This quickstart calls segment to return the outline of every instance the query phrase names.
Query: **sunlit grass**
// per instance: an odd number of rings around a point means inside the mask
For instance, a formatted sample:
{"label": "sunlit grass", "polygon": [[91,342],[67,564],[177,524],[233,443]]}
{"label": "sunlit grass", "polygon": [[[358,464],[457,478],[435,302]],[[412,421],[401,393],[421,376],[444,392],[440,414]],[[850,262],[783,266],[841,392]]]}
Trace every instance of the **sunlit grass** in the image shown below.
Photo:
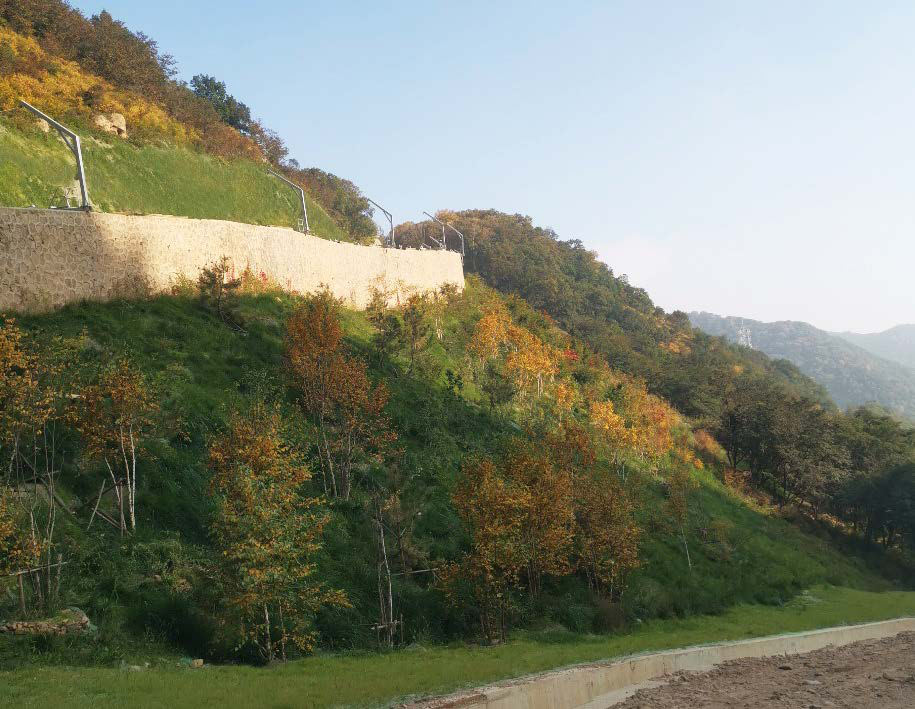
{"label": "sunlit grass", "polygon": [[271,707],[384,706],[404,697],[441,693],[559,667],[648,651],[900,617],[915,613],[915,592],[874,593],[844,588],[818,587],[782,607],[739,605],[720,615],[646,622],[627,634],[587,637],[557,630],[518,634],[501,647],[466,645],[431,648],[416,647],[385,654],[322,655],[264,669],[240,666],[210,666],[198,671],[178,666],[177,661],[139,657],[132,659],[139,667],[151,660],[149,669],[44,667],[0,673],[0,705],[31,707],[182,707],[186,706]]}
{"label": "sunlit grass", "polygon": [[[82,143],[90,196],[96,208],[105,212],[156,214],[227,220],[253,224],[295,227],[301,214],[299,198],[295,192],[277,179],[268,175],[262,165],[249,160],[225,160],[184,148],[162,145],[137,146],[114,137],[102,140],[89,137]],[[23,207],[33,205],[44,208],[63,205],[63,189],[73,184],[75,162],[70,153],[54,134],[45,135],[33,130],[22,131],[0,120],[0,206]],[[352,240],[316,202],[308,198],[307,206],[311,230],[325,239]]]}

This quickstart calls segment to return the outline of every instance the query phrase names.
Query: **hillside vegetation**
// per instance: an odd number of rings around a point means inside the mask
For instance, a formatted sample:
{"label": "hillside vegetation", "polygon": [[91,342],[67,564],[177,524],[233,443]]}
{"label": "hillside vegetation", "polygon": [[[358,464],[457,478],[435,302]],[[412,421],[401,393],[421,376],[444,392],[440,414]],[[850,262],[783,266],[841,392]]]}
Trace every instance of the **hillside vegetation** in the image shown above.
{"label": "hillside vegetation", "polygon": [[[814,586],[841,607],[792,621],[796,626],[880,616],[910,608],[911,558],[915,542],[915,434],[892,417],[871,410],[839,411],[824,389],[791,364],[701,333],[682,312],[666,313],[582,246],[534,225],[531,218],[488,210],[440,214],[467,235],[467,288],[414,294],[392,308],[390,294],[376,291],[366,312],[349,311],[327,294],[282,292],[265,274],[235,274],[225,259],[147,299],[72,304],[55,312],[0,319],[0,617],[30,621],[78,606],[97,628],[86,637],[0,637],[0,662],[20,699],[37,664],[90,667],[83,675],[109,682],[107,667],[152,657],[164,668],[186,655],[224,663],[273,664],[315,653],[473,642],[492,647],[459,647],[426,676],[421,665],[404,682],[377,679],[384,659],[313,658],[300,666],[333,668],[319,686],[319,701],[383,702],[395,694],[453,688],[461,674],[474,681],[666,642],[658,633],[705,639],[751,630],[742,622],[699,622],[711,635],[672,622],[749,603],[771,607],[741,611],[776,624],[784,606]],[[175,80],[173,62],[149,37],[131,32],[105,12],[88,19],[58,0],[0,0],[0,159],[0,200],[47,206],[73,170],[61,146],[13,106],[18,95],[49,107],[85,132],[91,195],[104,209],[183,214],[289,225],[296,216],[294,195],[263,171],[269,164],[309,190],[320,236],[365,241],[375,236],[367,201],[349,181],[294,162],[283,143],[214,77],[198,73],[188,86]],[[88,128],[99,111],[127,114],[131,135],[127,141]],[[418,247],[429,224],[400,226],[397,241]],[[224,688],[251,676],[252,668],[226,667]],[[124,698],[94,685],[93,699]],[[74,673],[47,667],[45,676],[60,680]],[[140,679],[168,684],[177,671]],[[411,664],[419,649],[397,657]]]}
{"label": "hillside vegetation", "polygon": [[[156,145],[135,145],[111,136],[97,136],[82,142],[90,195],[94,206],[101,211],[137,214],[166,214],[196,218],[220,219],[255,224],[296,227],[301,211],[299,195],[266,172],[263,164],[239,158],[226,160],[185,147]],[[39,207],[64,206],[64,189],[74,186],[75,162],[72,155],[54,133],[46,135],[33,127],[19,129],[0,119],[0,205],[20,207],[35,205]],[[321,237],[339,240],[352,240],[317,203],[309,197],[306,201],[311,230]]]}
{"label": "hillside vegetation", "polygon": [[[231,321],[244,327],[243,334],[195,297],[175,296],[148,301],[72,306],[54,314],[21,319],[27,348],[60,353],[69,361],[57,380],[61,391],[76,391],[125,356],[142,376],[159,408],[154,428],[140,448],[136,532],[125,537],[97,518],[86,532],[105,467],[86,445],[87,429],[60,429],[57,456],[63,465],[55,486],[72,515],[59,509],[54,548],[71,562],[63,571],[58,604],[83,607],[100,629],[99,641],[71,649],[68,658],[92,661],[102,652],[122,656],[141,638],[153,638],[177,651],[218,658],[231,651],[220,639],[219,594],[225,593],[211,529],[215,510],[210,483],[209,446],[252,401],[268,401],[279,408],[289,440],[307,453],[314,476],[306,488],[323,495],[319,448],[299,410],[297,389],[284,374],[284,341],[287,319],[302,306],[293,296],[272,292],[242,296],[231,310]],[[376,474],[390,504],[385,511],[395,607],[404,643],[472,636],[479,632],[483,601],[469,597],[452,604],[434,574],[409,572],[456,563],[475,538],[451,500],[473,458],[499,459],[505,449],[555,425],[554,393],[537,402],[530,394],[501,400],[492,412],[486,376],[469,359],[471,337],[499,296],[471,280],[464,296],[451,296],[434,322],[442,338],[429,331],[410,371],[410,346],[405,340],[386,351],[365,314],[342,313],[348,350],[372,363],[372,375],[389,389],[388,425],[397,433],[396,465]],[[692,460],[679,523],[671,525],[670,495],[680,464],[671,459],[658,469],[621,450],[629,475],[626,487],[638,532],[638,563],[616,580],[617,590],[595,595],[586,578],[559,568],[545,575],[537,595],[512,591],[505,621],[511,626],[559,623],[578,632],[613,628],[629,620],[720,611],[738,601],[781,603],[802,589],[821,582],[882,590],[890,584],[821,538],[807,534],[727,489],[717,477],[721,464],[713,454]],[[314,619],[320,645],[329,649],[374,646],[379,639],[371,627],[378,622],[377,540],[372,523],[373,482],[363,478],[347,497],[327,493],[333,503],[317,565],[324,584],[345,590],[350,607],[320,611]],[[520,301],[510,302],[514,320],[550,339],[564,336]],[[627,420],[637,414],[624,402],[632,384],[616,378],[618,408]],[[117,502],[109,492],[99,509],[116,522]],[[16,644],[4,654],[6,665],[28,660]],[[590,414],[582,401],[569,414],[587,421]],[[602,371],[573,363],[571,374]],[[39,613],[47,600],[35,595],[30,602]]]}
{"label": "hillside vegetation", "polygon": [[915,420],[915,370],[879,356],[852,342],[852,337],[838,336],[818,329],[808,323],[787,321],[766,323],[739,317],[723,317],[708,313],[690,313],[692,325],[711,335],[722,336],[736,343],[741,332],[747,332],[752,339],[752,347],[772,357],[785,359],[793,363],[805,374],[824,386],[838,405],[844,408],[873,404],[879,405],[895,413]]}
{"label": "hillside vegetation", "polygon": [[[250,116],[250,109],[227,94],[224,84],[207,75],[196,76],[192,87],[174,79],[174,62],[147,36],[133,33],[105,12],[88,19],[58,0],[13,0],[0,3],[0,199],[3,206],[61,206],[64,188],[73,186],[73,159],[54,133],[41,137],[33,116],[17,106],[23,99],[78,131],[83,138],[91,196],[97,209],[229,219],[249,223],[294,226],[297,220],[295,195],[264,172],[268,164],[305,188],[313,198],[309,206],[310,227],[321,237],[365,243],[376,235],[369,204],[353,184],[316,168],[303,169],[290,157],[282,139]],[[119,113],[126,119],[128,137],[108,135],[95,124],[96,117]]]}

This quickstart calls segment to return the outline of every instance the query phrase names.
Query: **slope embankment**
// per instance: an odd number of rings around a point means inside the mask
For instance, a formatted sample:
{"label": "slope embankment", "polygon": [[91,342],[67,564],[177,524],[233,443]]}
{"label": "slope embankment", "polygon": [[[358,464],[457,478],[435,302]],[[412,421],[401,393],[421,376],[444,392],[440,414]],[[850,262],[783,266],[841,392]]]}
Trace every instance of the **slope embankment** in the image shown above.
{"label": "slope embankment", "polygon": [[230,259],[237,273],[247,268],[277,282],[289,290],[312,292],[326,285],[334,295],[354,307],[364,307],[373,287],[390,290],[395,299],[414,291],[429,291],[450,282],[462,290],[464,282],[461,256],[454,252],[409,249],[401,250],[330,241],[279,227],[268,227],[215,220],[189,219],[162,215],[138,216],[57,210],[0,208],[0,310],[40,311],[82,300],[100,300],[166,290],[180,278],[196,279],[202,268],[225,256]]}

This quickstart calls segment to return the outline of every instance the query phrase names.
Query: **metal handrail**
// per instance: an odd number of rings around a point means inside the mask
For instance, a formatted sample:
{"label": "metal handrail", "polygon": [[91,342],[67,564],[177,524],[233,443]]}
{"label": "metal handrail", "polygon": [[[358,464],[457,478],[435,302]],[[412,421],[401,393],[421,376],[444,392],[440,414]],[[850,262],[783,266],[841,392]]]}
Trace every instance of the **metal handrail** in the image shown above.
{"label": "metal handrail", "polygon": [[311,234],[308,222],[306,202],[304,189],[281,174],[272,170],[267,167],[266,172],[271,175],[281,180],[299,193],[301,198],[301,203],[303,215],[303,225],[305,234]]}
{"label": "metal handrail", "polygon": [[86,179],[80,139],[75,133],[25,101],[20,99],[19,104],[56,129],[61,138],[74,155],[77,163],[77,173],[76,177],[80,185],[81,199],[81,206],[75,208],[67,206],[61,209],[77,209],[87,211],[92,210]]}

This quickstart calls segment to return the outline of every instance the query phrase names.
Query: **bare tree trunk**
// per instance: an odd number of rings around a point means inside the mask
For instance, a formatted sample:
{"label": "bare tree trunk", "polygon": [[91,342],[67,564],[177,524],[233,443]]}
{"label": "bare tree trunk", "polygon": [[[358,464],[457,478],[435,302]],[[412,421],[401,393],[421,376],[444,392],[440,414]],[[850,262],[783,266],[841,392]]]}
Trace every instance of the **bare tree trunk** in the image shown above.
{"label": "bare tree trunk", "polygon": [[686,556],[688,563],[688,567],[691,572],[692,568],[691,560],[686,537],[684,530],[681,524],[680,530],[680,534],[681,538],[685,551]]}
{"label": "bare tree trunk", "polygon": [[376,501],[376,524],[378,531],[378,547],[379,551],[378,574],[378,586],[380,609],[380,620],[379,624],[383,629],[386,647],[393,647],[395,628],[393,616],[393,598],[391,574],[386,549],[386,545],[380,501]]}
{"label": "bare tree trunk", "polygon": [[271,633],[270,616],[266,602],[263,606],[265,621],[265,633],[267,657],[267,664],[271,663],[273,659],[273,654]]}

